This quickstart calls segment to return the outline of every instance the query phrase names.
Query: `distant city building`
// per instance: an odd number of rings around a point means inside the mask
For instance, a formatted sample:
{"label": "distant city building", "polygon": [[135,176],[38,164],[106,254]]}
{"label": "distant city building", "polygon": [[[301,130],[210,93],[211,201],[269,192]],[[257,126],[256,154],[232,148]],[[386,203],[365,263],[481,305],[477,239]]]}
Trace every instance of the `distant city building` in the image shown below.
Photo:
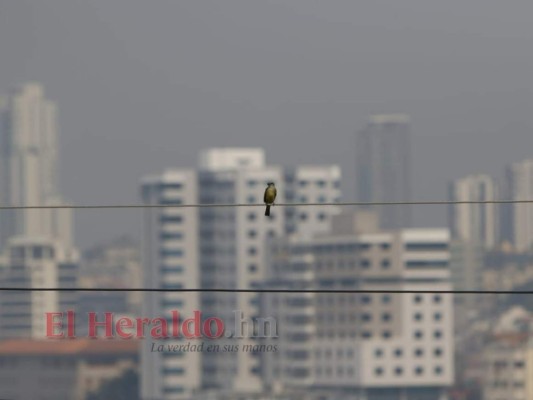
{"label": "distant city building", "polygon": [[[533,204],[527,203],[516,203],[507,206],[505,213],[506,221],[502,221],[504,225],[504,234],[509,235],[511,232],[513,245],[519,251],[531,250],[533,242]],[[533,199],[533,159],[530,159],[510,165],[506,171],[506,193],[505,200],[529,200]]]}
{"label": "distant city building", "polygon": [[[518,252],[514,251],[510,252],[499,250],[485,252],[483,264],[484,266],[482,273],[482,289],[489,291],[505,291],[522,290],[533,283],[533,253],[528,251],[526,252]],[[486,306],[488,298],[482,303]]]}
{"label": "distant city building", "polygon": [[521,307],[513,307],[505,312],[499,319],[483,352],[483,358],[484,372],[482,382],[484,400],[533,400],[533,344],[531,328],[532,315]]}
{"label": "distant city building", "polygon": [[[392,231],[378,230],[376,226],[362,226],[373,219],[360,220],[361,211],[355,218],[350,215],[334,216],[333,233],[309,239],[296,236],[272,241],[270,251],[267,289],[303,289],[333,290],[352,289],[374,291],[386,290],[426,291],[412,294],[366,293],[325,294],[321,293],[286,293],[264,294],[262,315],[275,317],[279,322],[279,339],[265,339],[264,344],[278,344],[278,351],[262,353],[264,362],[263,375],[266,386],[279,385],[294,388],[346,390],[356,399],[375,400],[446,399],[445,391],[454,383],[453,301],[451,296],[430,292],[451,290],[449,267],[449,234],[447,229],[409,229]],[[347,230],[348,220],[353,224],[352,233]],[[339,394],[330,398],[345,398]]]}
{"label": "distant city building", "polygon": [[[333,203],[340,202],[341,192],[340,188],[341,172],[340,166],[304,165],[285,169],[284,191],[287,203]],[[314,207],[306,206],[286,207],[285,214],[286,232],[304,234],[309,236],[314,234],[327,232],[330,227],[331,217],[340,213],[340,206],[318,206]]]}
{"label": "distant city building", "polygon": [[[358,202],[403,202],[412,200],[411,168],[410,121],[408,116],[399,114],[391,115],[376,115],[371,117],[366,127],[356,133],[356,197]],[[407,228],[411,226],[412,211],[410,205],[398,205],[394,206],[380,206],[374,209],[380,213],[381,227],[387,229]]]}
{"label": "distant city building", "polygon": [[[143,287],[169,289],[194,288],[202,287],[198,238],[200,227],[197,208],[148,208],[143,210],[144,232],[142,240],[143,246],[142,252],[144,276]],[[141,398],[149,400],[169,400],[187,398],[193,390],[200,387],[202,382],[202,353],[198,352],[175,353],[171,352],[152,352],[152,340],[142,340],[140,358],[141,363],[140,384]],[[160,175],[145,177],[142,182],[142,198],[144,203],[154,205],[181,204],[195,204],[198,200],[198,185],[196,172],[192,170],[169,170]],[[191,316],[194,310],[201,310],[201,293],[165,292],[144,293],[142,315],[154,318],[173,310],[178,310],[183,315]]]}
{"label": "distant city building", "polygon": [[[140,243],[128,236],[124,236],[93,247],[83,253],[81,262],[79,283],[82,287],[139,288],[143,286]],[[86,300],[88,305],[94,301],[104,306],[106,297],[109,301],[109,311],[116,310],[118,306],[123,307],[119,312],[128,313],[139,313],[143,294],[139,292],[116,292],[114,293],[87,293],[82,295],[80,300]]]}
{"label": "distant city building", "polygon": [[[479,243],[476,244],[455,239],[450,242],[450,273],[454,291],[475,291],[483,289],[483,273],[485,257],[485,247]],[[460,335],[465,332],[470,322],[479,316],[483,309],[483,305],[488,304],[487,299],[478,295],[470,294],[456,293],[454,297],[455,313],[454,311],[456,332]]]}
{"label": "distant city building", "polygon": [[[144,287],[234,288],[255,289],[264,281],[266,241],[271,238],[283,236],[287,231],[313,233],[325,230],[331,216],[339,212],[338,208],[331,207],[326,210],[310,207],[277,207],[273,205],[270,218],[264,216],[264,208],[244,207],[177,208],[145,210]],[[295,202],[337,202],[340,196],[340,169],[336,166],[305,166],[288,169],[266,164],[263,150],[255,148],[216,148],[200,153],[200,167],[196,170],[169,170],[160,175],[144,178],[142,184],[143,201],[147,204],[262,204],[267,181],[273,181],[278,189],[276,203],[282,203],[289,197]],[[256,355],[244,352],[226,353],[187,353],[175,358],[151,353],[148,344],[143,349],[141,382],[143,397],[153,399],[183,399],[199,388],[243,392],[258,392],[262,390],[260,361]],[[204,316],[217,316],[232,326],[236,317],[234,311],[239,310],[247,317],[258,315],[259,310],[259,295],[253,293],[177,293],[149,294],[143,301],[150,316],[168,309],[178,309],[185,314],[201,309]],[[239,339],[239,345],[255,344],[251,339]],[[235,343],[220,338],[217,343]],[[182,372],[175,373],[178,366]]]}
{"label": "distant city building", "polygon": [[[24,85],[9,95],[0,104],[0,205],[5,206],[57,206],[65,204],[61,198],[58,187],[58,145],[57,110],[55,104],[46,98],[42,86],[32,83]],[[0,246],[5,246],[9,238],[15,236],[47,237],[60,240],[66,245],[72,244],[72,225],[71,209],[25,209],[23,210],[3,210],[0,214]]]}
{"label": "distant city building", "polygon": [[[480,244],[487,248],[491,248],[498,244],[498,235],[499,229],[497,205],[493,203],[477,204],[451,204],[449,208],[449,224],[453,238],[476,245]],[[449,200],[452,202],[485,202],[499,200],[495,183],[491,177],[486,175],[472,175],[455,181],[449,185]]]}
{"label": "distant city building", "polygon": [[[2,272],[0,276],[0,287],[33,288],[76,288],[79,269],[79,257],[76,251],[69,247],[65,247],[59,240],[19,237],[10,239],[5,249]],[[46,337],[46,323],[45,312],[65,312],[69,310],[75,310],[77,306],[77,293],[73,291],[60,292],[48,291],[2,291],[0,298],[0,338],[29,338],[42,339]]]}
{"label": "distant city building", "polygon": [[0,397],[8,399],[46,399],[69,400],[86,400],[89,393],[98,391],[105,382],[119,377],[128,370],[138,370],[138,356],[139,342],[134,340],[101,340],[87,339],[65,340],[37,340],[13,339],[0,341]]}

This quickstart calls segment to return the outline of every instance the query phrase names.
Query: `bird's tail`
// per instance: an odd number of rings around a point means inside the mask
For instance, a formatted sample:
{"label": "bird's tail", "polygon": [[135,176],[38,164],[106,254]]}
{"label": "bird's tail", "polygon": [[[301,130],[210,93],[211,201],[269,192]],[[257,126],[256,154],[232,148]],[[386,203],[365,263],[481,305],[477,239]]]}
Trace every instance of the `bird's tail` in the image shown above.
{"label": "bird's tail", "polygon": [[270,216],[270,205],[267,205],[266,208],[265,212],[265,216]]}

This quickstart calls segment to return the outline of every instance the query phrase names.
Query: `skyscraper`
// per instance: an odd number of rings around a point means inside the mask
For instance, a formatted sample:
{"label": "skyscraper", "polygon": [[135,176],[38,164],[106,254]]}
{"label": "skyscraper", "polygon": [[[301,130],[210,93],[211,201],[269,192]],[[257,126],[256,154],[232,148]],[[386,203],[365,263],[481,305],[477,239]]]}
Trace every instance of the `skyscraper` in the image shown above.
{"label": "skyscraper", "polygon": [[[531,249],[533,242],[533,204],[527,203],[514,203],[508,210],[505,215],[509,221],[502,221],[507,227],[503,230],[512,233],[512,241],[517,251],[525,251]],[[506,173],[506,200],[529,200],[533,199],[533,159],[528,159],[508,166]]]}
{"label": "skyscraper", "polygon": [[[63,204],[58,188],[58,149],[57,112],[55,104],[46,98],[42,87],[34,82],[24,85],[11,93],[0,103],[0,203],[5,206],[30,206],[59,205]],[[59,239],[66,245],[70,244],[72,239],[70,210],[46,209],[48,210],[29,209],[4,211],[0,214],[0,245],[4,246],[11,236],[35,236]]]}
{"label": "skyscraper", "polygon": [[[486,248],[491,248],[497,244],[498,236],[498,218],[497,205],[492,203],[480,204],[451,204],[449,210],[449,224],[453,238],[458,239],[464,242],[478,245],[482,245]],[[449,200],[453,202],[478,201],[482,202],[497,200],[497,191],[495,183],[491,177],[486,175],[472,175],[452,182],[449,186]]]}
{"label": "skyscraper", "polygon": [[[39,84],[31,83],[24,85],[10,93],[0,104],[0,205],[5,206],[60,206],[64,204],[58,191],[58,147],[56,106],[44,96],[43,88]],[[70,209],[17,209],[0,211],[0,249],[2,253],[0,280],[3,286],[12,286],[30,288],[48,287],[73,288],[77,285],[78,255],[72,244],[71,217]],[[4,336],[45,337],[44,312],[62,312],[76,307],[76,294],[48,292],[0,292],[0,334]]]}
{"label": "skyscraper", "polygon": [[[150,208],[143,210],[144,218],[143,255],[144,287],[169,289],[196,288],[201,286],[199,263],[198,234],[198,210],[194,208]],[[151,352],[152,340],[142,340],[140,381],[141,398],[151,400],[184,398],[201,385],[201,353],[195,352],[178,353],[174,352]],[[197,185],[196,172],[192,170],[169,170],[160,175],[148,176],[142,180],[142,199],[145,204],[161,205],[172,204],[191,204],[197,201]],[[165,292],[161,293],[145,293],[142,305],[144,315],[154,317],[162,315],[171,310],[178,310],[185,315],[200,309],[200,294],[196,293]]]}
{"label": "skyscraper", "polygon": [[[410,120],[408,116],[400,114],[376,115],[371,117],[366,127],[356,133],[356,197],[358,202],[388,202],[407,201],[411,200],[410,134]],[[411,207],[407,205],[397,206],[379,206],[378,210],[380,215],[381,227],[385,229],[393,229],[409,227],[411,223]]]}

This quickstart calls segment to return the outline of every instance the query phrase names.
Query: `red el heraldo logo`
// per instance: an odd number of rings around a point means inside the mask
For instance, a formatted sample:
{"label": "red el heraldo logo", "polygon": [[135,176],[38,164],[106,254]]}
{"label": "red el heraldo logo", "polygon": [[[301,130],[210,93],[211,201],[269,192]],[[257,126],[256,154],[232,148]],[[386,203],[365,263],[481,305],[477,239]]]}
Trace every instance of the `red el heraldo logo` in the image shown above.
{"label": "red el heraldo logo", "polygon": [[[98,320],[97,312],[87,312],[88,322],[88,338],[102,337],[106,338],[141,339],[146,337],[146,331],[149,330],[149,336],[153,339],[177,338],[182,337],[189,339],[200,338],[217,339],[224,335],[225,330],[224,323],[220,318],[212,317],[202,320],[202,311],[195,310],[192,317],[180,321],[180,314],[178,310],[170,312],[167,317],[147,318],[140,317],[134,318],[122,316],[116,319],[114,313],[106,312],[103,320]],[[76,338],[75,330],[76,316],[74,311],[70,310],[65,313],[61,312],[54,312],[46,313],[46,337],[51,338]]]}

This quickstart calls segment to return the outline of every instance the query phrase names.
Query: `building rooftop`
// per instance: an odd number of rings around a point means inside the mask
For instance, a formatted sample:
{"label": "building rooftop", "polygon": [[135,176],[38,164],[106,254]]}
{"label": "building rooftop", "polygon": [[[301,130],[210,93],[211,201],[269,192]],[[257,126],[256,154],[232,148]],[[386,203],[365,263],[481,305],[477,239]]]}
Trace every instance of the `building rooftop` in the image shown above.
{"label": "building rooftop", "polygon": [[405,124],[410,122],[410,118],[409,115],[403,114],[380,114],[376,115],[372,115],[369,119],[370,124]]}

